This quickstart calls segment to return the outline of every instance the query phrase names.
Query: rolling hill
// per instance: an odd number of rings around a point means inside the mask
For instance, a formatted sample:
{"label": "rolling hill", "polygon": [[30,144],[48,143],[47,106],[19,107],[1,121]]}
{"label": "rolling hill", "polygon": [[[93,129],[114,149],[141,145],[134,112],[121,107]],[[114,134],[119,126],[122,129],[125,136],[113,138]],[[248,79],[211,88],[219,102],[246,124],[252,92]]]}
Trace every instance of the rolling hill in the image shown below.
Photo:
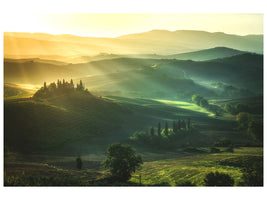
{"label": "rolling hill", "polygon": [[177,60],[169,63],[162,64],[157,66],[158,70],[167,75],[171,77],[175,77],[179,74],[185,74],[189,77],[196,82],[202,82],[206,83],[219,82],[236,86],[240,88],[245,88],[261,93],[263,92],[263,55],[251,54],[250,53],[235,56],[207,61],[198,62],[192,61],[181,61]]}
{"label": "rolling hill", "polygon": [[[5,100],[4,105],[4,135],[5,149],[13,152],[47,154],[51,154],[55,155],[59,154],[74,155],[99,152],[103,152],[109,144],[120,141],[124,141],[136,131],[146,131],[160,122],[163,124],[167,121],[171,124],[173,120],[191,118],[193,126],[198,130],[193,134],[178,142],[181,147],[189,141],[196,145],[210,145],[223,136],[231,135],[231,130],[235,126],[235,122],[230,120],[217,119],[209,116],[207,112],[199,108],[195,105],[189,105],[185,102],[176,102],[178,106],[159,101],[147,99],[115,97],[101,98],[92,94],[82,94],[75,92],[75,93],[59,95],[47,98],[22,98],[9,100]],[[217,130],[211,139],[210,134],[203,131],[207,130]],[[244,139],[241,143],[248,141]]]}
{"label": "rolling hill", "polygon": [[95,55],[100,53],[119,54],[160,54],[165,55],[189,52],[221,46],[250,52],[263,53],[263,35],[249,35],[245,36],[231,35],[223,33],[213,33],[201,31],[187,31],[181,30],[177,31],[155,30],[147,32],[127,35],[115,38],[102,38],[82,37],[71,35],[54,35],[35,33],[18,33],[6,32],[4,35],[4,57],[15,58],[29,58],[29,55],[44,55],[73,56],[82,56]]}
{"label": "rolling hill", "polygon": [[89,149],[89,144],[95,144],[96,140],[99,146],[116,140],[119,134],[122,130],[121,126],[131,113],[126,107],[109,100],[100,98],[94,95],[76,92],[74,93],[68,93],[48,98],[25,98],[6,100],[4,104],[5,144],[8,148],[14,151],[24,152],[55,151],[66,151],[71,152],[78,149],[82,143],[84,149]]}
{"label": "rolling hill", "polygon": [[51,82],[61,78],[69,79],[73,78],[75,82],[82,78],[88,89],[92,90],[102,95],[115,95],[161,98],[177,98],[177,95],[181,97],[185,95],[188,97],[194,93],[199,93],[205,96],[214,96],[216,91],[212,84],[218,82],[239,88],[248,89],[257,93],[262,93],[263,73],[263,56],[256,54],[246,53],[229,57],[205,61],[178,60],[168,59],[150,59],[128,58],[120,58],[105,60],[93,61],[88,63],[74,64],[58,64],[44,63],[47,61],[35,60],[5,60],[4,75],[5,82],[18,83],[37,84],[41,85],[44,81]]}
{"label": "rolling hill", "polygon": [[224,47],[214,47],[216,48],[212,48],[198,51],[185,53],[180,54],[170,55],[163,57],[166,59],[189,60],[198,61],[203,61],[215,59],[220,58],[230,57],[246,53],[246,52]]}

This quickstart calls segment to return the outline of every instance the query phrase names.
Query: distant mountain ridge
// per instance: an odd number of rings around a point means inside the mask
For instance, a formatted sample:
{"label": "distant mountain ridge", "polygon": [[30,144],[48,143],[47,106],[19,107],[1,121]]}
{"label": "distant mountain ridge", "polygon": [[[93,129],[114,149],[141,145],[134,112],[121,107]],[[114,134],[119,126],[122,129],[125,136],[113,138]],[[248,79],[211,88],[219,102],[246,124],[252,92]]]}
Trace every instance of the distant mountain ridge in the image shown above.
{"label": "distant mountain ridge", "polygon": [[115,38],[103,38],[83,37],[71,35],[55,35],[39,33],[4,33],[4,56],[29,55],[47,55],[84,56],[99,54],[100,52],[116,54],[159,54],[166,55],[190,52],[205,49],[221,46],[249,52],[263,53],[263,35],[249,35],[245,36],[233,35],[222,33],[213,33],[202,31],[178,31],[154,30],[147,32],[127,35]]}

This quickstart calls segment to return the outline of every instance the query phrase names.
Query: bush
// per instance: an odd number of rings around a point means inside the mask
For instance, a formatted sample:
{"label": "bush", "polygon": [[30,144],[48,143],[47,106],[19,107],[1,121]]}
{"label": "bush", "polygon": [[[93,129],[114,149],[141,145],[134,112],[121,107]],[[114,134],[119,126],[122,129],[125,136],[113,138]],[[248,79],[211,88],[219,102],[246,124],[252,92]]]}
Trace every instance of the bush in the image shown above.
{"label": "bush", "polygon": [[210,152],[213,153],[219,153],[220,151],[220,149],[213,147],[211,147]]}
{"label": "bush", "polygon": [[248,113],[243,112],[239,113],[236,117],[236,121],[238,122],[240,130],[241,129],[247,129],[248,127],[249,122],[251,119],[250,114]]}
{"label": "bush", "polygon": [[219,147],[228,147],[232,144],[231,140],[230,140],[227,138],[224,138],[220,139],[221,140],[215,142],[214,145],[214,146]]}
{"label": "bush", "polygon": [[233,145],[229,145],[231,146],[227,147],[225,151],[228,152],[229,152],[233,153],[234,151]]}
{"label": "bush", "polygon": [[213,172],[207,174],[204,180],[204,181],[205,186],[233,186],[234,184],[234,179],[232,179],[229,175],[224,173],[220,173],[216,171],[215,173]]}
{"label": "bush", "polygon": [[261,160],[248,165],[242,170],[243,174],[242,177],[242,181],[240,185],[245,186],[263,186],[263,161]]}

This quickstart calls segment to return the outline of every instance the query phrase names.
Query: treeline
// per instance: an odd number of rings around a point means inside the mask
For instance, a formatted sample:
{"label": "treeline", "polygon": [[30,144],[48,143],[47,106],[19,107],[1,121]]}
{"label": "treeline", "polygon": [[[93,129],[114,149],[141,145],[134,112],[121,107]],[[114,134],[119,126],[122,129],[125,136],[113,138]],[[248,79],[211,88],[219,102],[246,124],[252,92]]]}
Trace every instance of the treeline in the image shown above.
{"label": "treeline", "polygon": [[71,78],[70,82],[66,81],[63,79],[62,81],[60,80],[57,81],[57,83],[53,82],[51,84],[47,85],[45,81],[44,84],[34,95],[34,97],[41,98],[64,94],[66,93],[70,93],[75,91],[82,92],[90,94],[90,93],[87,88],[86,90],[84,84],[83,84],[81,79],[80,82],[76,84],[76,89],[75,87],[72,79]]}
{"label": "treeline", "polygon": [[177,142],[179,142],[179,140],[187,135],[191,135],[189,134],[192,133],[193,129],[191,124],[191,120],[189,117],[187,120],[183,120],[173,121],[172,126],[172,128],[169,128],[169,123],[167,122],[166,121],[163,129],[160,122],[159,121],[157,128],[152,127],[151,126],[150,131],[146,132],[146,131],[135,132],[129,139],[129,143],[135,144],[136,145],[140,145],[144,147],[148,147],[156,150],[165,149],[171,150],[172,149],[177,148]]}
{"label": "treeline", "polygon": [[192,97],[192,102],[199,106],[204,108],[213,113],[217,116],[220,116],[221,115],[223,110],[218,106],[209,104],[209,103],[206,99],[199,95],[195,94]]}
{"label": "treeline", "polygon": [[236,121],[238,122],[238,126],[239,130],[244,131],[254,140],[262,145],[263,143],[263,122],[255,119],[248,113],[244,112],[240,112],[236,117]]}
{"label": "treeline", "polygon": [[211,85],[219,90],[220,91],[216,91],[218,96],[221,97],[235,97],[233,98],[240,97],[247,97],[255,95],[254,93],[247,89],[239,88],[235,87],[231,85],[226,84],[219,82],[215,82],[217,83],[212,83]]}
{"label": "treeline", "polygon": [[241,112],[245,112],[253,114],[261,114],[262,112],[262,107],[258,107],[255,105],[251,105],[253,106],[249,105],[240,103],[235,103],[237,104],[225,104],[224,107],[224,111],[233,115],[236,115]]}

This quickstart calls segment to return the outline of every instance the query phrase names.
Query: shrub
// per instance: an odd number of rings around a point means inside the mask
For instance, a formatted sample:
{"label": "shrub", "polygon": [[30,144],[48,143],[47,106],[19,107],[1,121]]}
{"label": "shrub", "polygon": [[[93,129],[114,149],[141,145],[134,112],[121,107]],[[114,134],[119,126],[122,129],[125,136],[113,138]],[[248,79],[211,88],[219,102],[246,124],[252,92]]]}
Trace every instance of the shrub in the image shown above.
{"label": "shrub", "polygon": [[205,186],[233,186],[234,184],[234,179],[232,179],[229,175],[224,173],[220,173],[216,171],[215,173],[213,172],[207,174],[204,180],[204,181]]}

